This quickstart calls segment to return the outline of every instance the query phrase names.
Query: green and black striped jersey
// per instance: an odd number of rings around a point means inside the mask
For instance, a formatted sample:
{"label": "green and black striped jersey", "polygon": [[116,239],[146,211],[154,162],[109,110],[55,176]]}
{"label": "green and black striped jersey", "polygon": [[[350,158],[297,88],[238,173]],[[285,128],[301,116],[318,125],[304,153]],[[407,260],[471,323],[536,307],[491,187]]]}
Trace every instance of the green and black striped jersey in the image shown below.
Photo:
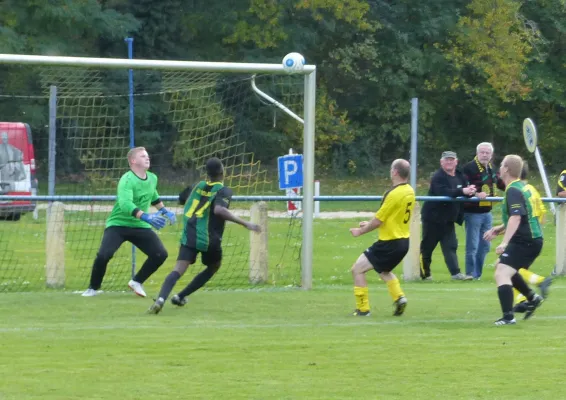
{"label": "green and black striped jersey", "polygon": [[531,193],[523,182],[517,180],[508,184],[505,191],[505,195],[502,204],[502,213],[504,225],[506,227],[511,216],[519,215],[521,219],[519,227],[511,239],[516,242],[527,241],[537,238],[542,238],[542,232],[538,218],[534,214],[530,199]]}
{"label": "green and black striped jersey", "polygon": [[219,217],[214,214],[214,207],[218,205],[222,207],[228,208],[232,197],[232,190],[224,185],[220,182],[210,182],[202,181],[193,187],[190,195],[186,201],[184,209],[184,228],[181,240],[182,245],[202,251],[207,251],[220,249],[223,234],[225,226],[225,220]]}

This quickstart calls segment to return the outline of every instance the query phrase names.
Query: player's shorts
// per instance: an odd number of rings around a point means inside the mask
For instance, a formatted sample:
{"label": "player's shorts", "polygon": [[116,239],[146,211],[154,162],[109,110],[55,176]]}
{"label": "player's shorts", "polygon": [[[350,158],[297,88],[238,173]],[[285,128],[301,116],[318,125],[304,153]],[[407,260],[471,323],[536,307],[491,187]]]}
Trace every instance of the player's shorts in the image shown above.
{"label": "player's shorts", "polygon": [[181,245],[178,253],[177,261],[187,261],[191,264],[194,264],[199,253],[201,253],[201,260],[203,264],[207,266],[216,265],[220,263],[222,259],[222,249],[218,248],[203,252],[194,248],[186,247],[188,246]]}
{"label": "player's shorts", "polygon": [[508,265],[518,270],[522,268],[528,269],[539,255],[541,252],[543,245],[543,239],[541,238],[526,241],[516,242],[511,241],[507,246],[504,252],[500,255],[499,259],[502,264]]}
{"label": "player's shorts", "polygon": [[403,259],[409,250],[409,238],[399,239],[383,241],[379,240],[376,242],[363,253],[367,258],[377,272],[379,273],[392,271]]}

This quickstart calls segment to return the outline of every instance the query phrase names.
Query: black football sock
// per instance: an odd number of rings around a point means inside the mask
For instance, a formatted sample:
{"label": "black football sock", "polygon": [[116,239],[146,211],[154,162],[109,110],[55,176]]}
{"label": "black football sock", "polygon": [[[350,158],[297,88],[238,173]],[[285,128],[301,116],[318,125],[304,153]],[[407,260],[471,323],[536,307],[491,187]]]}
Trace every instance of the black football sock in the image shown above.
{"label": "black football sock", "polygon": [[194,277],[194,279],[179,293],[179,297],[183,298],[191,294],[199,289],[207,283],[211,279],[214,274],[211,269],[207,267],[207,268]]}
{"label": "black football sock", "polygon": [[165,300],[167,299],[173,288],[181,276],[177,271],[172,271],[165,279],[160,291],[159,296]]}
{"label": "black football sock", "polygon": [[512,285],[502,285],[498,287],[498,294],[504,318],[508,320],[513,319],[514,315],[512,310],[513,306],[513,292]]}
{"label": "black football sock", "polygon": [[519,273],[516,273],[511,279],[512,284],[514,288],[515,288],[522,294],[526,297],[528,301],[532,301],[533,298],[535,294],[535,292],[531,289],[529,287],[522,277]]}

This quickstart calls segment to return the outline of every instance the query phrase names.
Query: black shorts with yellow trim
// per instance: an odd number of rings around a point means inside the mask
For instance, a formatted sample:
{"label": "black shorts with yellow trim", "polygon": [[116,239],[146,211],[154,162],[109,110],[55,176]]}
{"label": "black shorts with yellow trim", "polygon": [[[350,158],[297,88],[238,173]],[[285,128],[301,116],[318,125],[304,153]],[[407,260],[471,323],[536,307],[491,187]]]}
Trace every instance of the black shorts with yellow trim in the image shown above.
{"label": "black shorts with yellow trim", "polygon": [[515,242],[511,240],[506,247],[504,252],[500,255],[499,260],[500,263],[510,266],[517,270],[521,268],[528,269],[540,254],[543,246],[543,238],[537,238],[535,239]]}
{"label": "black shorts with yellow trim", "polygon": [[401,239],[397,239],[384,241],[380,240],[376,242],[363,253],[377,272],[379,273],[392,271],[403,259],[409,250],[409,238],[403,238]]}
{"label": "black shorts with yellow trim", "polygon": [[208,251],[201,251],[194,248],[189,247],[181,245],[179,249],[179,253],[176,261],[187,261],[191,264],[194,264],[199,253],[201,253],[201,259],[202,263],[206,266],[212,266],[216,265],[220,263],[222,259],[222,248],[209,249]]}

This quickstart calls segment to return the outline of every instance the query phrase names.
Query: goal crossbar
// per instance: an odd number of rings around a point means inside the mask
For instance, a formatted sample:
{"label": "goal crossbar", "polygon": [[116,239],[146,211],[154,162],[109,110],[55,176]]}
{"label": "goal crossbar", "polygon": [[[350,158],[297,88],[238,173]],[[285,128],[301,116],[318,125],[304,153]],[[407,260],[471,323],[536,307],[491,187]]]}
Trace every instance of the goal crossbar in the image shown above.
{"label": "goal crossbar", "polygon": [[[104,58],[82,57],[50,56],[5,54],[0,54],[0,64],[7,64],[46,65],[53,66],[73,66],[105,68],[153,69],[176,70],[188,70],[202,72],[258,73],[281,74],[288,74],[282,64],[254,63],[216,62],[192,61],[158,60],[136,59]],[[317,70],[315,65],[305,65],[303,70],[293,73],[307,75]]]}

